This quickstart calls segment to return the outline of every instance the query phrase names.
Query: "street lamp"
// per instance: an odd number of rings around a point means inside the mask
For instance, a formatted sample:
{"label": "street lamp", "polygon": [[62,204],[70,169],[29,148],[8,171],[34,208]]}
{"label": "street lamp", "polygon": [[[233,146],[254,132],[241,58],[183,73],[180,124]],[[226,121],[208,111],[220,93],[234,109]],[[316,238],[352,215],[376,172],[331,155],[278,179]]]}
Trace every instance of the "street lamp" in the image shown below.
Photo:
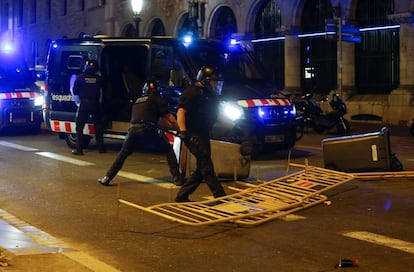
{"label": "street lamp", "polygon": [[140,33],[139,32],[139,24],[141,20],[140,15],[142,8],[143,4],[143,0],[131,0],[131,5],[134,16],[135,27],[136,33],[136,37],[139,37]]}

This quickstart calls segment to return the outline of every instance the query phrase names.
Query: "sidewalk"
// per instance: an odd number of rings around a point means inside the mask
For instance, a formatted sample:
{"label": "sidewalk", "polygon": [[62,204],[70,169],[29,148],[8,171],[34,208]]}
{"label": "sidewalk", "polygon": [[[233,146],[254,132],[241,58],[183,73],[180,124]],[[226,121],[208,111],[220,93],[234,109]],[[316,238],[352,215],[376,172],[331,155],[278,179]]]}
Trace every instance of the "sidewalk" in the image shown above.
{"label": "sidewalk", "polygon": [[54,272],[58,271],[75,272],[88,272],[95,271],[116,272],[120,271],[88,255],[66,245],[62,242],[46,233],[39,230],[34,227],[29,225],[3,210],[0,209],[0,272],[32,272]]}
{"label": "sidewalk", "polygon": [[0,250],[3,254],[0,255],[0,271],[42,271],[46,272],[59,271],[92,271],[81,264],[73,260],[66,256],[63,249],[59,247],[53,247],[41,244],[35,241],[32,237],[1,219],[0,220]]}

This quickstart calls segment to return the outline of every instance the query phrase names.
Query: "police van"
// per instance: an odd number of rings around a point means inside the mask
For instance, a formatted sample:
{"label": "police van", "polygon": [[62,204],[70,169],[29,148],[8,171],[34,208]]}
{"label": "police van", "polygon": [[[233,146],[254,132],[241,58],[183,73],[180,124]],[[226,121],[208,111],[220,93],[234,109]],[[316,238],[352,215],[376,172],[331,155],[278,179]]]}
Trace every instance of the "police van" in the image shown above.
{"label": "police van", "polygon": [[[103,92],[103,106],[105,114],[105,137],[123,139],[128,129],[131,109],[134,101],[141,93],[141,89],[146,80],[155,79],[159,81],[165,96],[169,99],[172,113],[176,111],[179,95],[203,65],[212,65],[218,67],[223,71],[225,80],[222,92],[222,100],[219,120],[213,129],[212,139],[238,143],[249,141],[260,149],[286,149],[294,146],[296,139],[296,112],[289,100],[279,94],[274,86],[265,79],[263,70],[258,66],[251,53],[241,50],[240,44],[231,46],[219,41],[203,39],[187,42],[172,37],[126,38],[96,37],[83,39],[64,39],[54,41],[50,46],[47,65],[47,78],[45,95],[44,114],[45,123],[53,131],[58,132],[70,147],[74,147],[76,142],[75,122],[77,106],[77,99],[71,92],[71,85],[75,76],[81,72],[86,60],[98,60],[101,76],[105,82]],[[88,138],[84,142],[89,144],[90,136],[94,135],[93,125],[91,121],[85,126],[84,133]]]}
{"label": "police van", "polygon": [[31,73],[25,61],[23,56],[19,54],[11,47],[4,48],[2,47],[0,51],[0,131],[5,131],[14,128],[23,128],[32,133],[37,133],[41,129],[43,96],[40,90],[35,84]]}

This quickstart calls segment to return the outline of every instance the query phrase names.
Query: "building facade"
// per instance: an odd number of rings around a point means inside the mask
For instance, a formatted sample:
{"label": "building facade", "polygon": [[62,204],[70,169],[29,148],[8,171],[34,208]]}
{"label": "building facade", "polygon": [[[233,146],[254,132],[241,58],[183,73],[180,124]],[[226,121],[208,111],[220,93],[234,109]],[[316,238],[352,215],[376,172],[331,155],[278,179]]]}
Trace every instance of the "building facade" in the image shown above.
{"label": "building facade", "polygon": [[270,78],[281,91],[295,95],[311,92],[323,95],[333,91],[338,92],[345,98],[349,108],[348,119],[381,122],[385,124],[409,125],[414,117],[414,31],[413,21],[414,0],[210,0],[144,0],[141,12],[135,15],[128,0],[0,0],[0,43],[12,42],[25,53],[28,63],[32,66],[46,63],[48,46],[52,40],[65,37],[78,37],[86,35],[101,35],[131,37],[138,35],[145,36],[165,35],[172,36],[194,35],[199,37],[216,38],[228,41],[232,38],[247,39],[251,41],[258,59],[268,68]]}

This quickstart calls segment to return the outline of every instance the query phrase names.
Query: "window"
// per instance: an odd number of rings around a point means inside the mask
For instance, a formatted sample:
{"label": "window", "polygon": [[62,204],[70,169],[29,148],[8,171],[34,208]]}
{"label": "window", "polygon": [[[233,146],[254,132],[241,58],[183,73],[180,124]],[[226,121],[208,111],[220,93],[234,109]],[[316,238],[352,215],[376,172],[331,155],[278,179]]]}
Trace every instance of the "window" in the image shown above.
{"label": "window", "polygon": [[19,0],[17,3],[17,25],[18,27],[22,27],[23,25],[23,0]]}
{"label": "window", "polygon": [[47,0],[46,3],[46,9],[45,11],[47,20],[50,20],[51,18],[51,0]]}
{"label": "window", "polygon": [[90,5],[91,8],[103,6],[107,3],[106,2],[105,0],[93,0],[93,1],[91,0],[90,3],[91,7]]}
{"label": "window", "polygon": [[67,14],[67,0],[62,0],[61,5],[62,5],[61,8],[61,14],[62,16],[66,16]]}
{"label": "window", "polygon": [[85,0],[78,0],[78,11],[84,11],[85,9]]}
{"label": "window", "polygon": [[31,24],[35,24],[36,22],[37,11],[36,9],[37,1],[35,0],[31,0],[30,15],[30,22]]}
{"label": "window", "polygon": [[4,3],[2,6],[1,13],[0,19],[1,17],[0,26],[0,30],[2,31],[6,31],[8,29],[8,25],[9,15],[8,17],[9,9],[9,5],[8,3]]}

